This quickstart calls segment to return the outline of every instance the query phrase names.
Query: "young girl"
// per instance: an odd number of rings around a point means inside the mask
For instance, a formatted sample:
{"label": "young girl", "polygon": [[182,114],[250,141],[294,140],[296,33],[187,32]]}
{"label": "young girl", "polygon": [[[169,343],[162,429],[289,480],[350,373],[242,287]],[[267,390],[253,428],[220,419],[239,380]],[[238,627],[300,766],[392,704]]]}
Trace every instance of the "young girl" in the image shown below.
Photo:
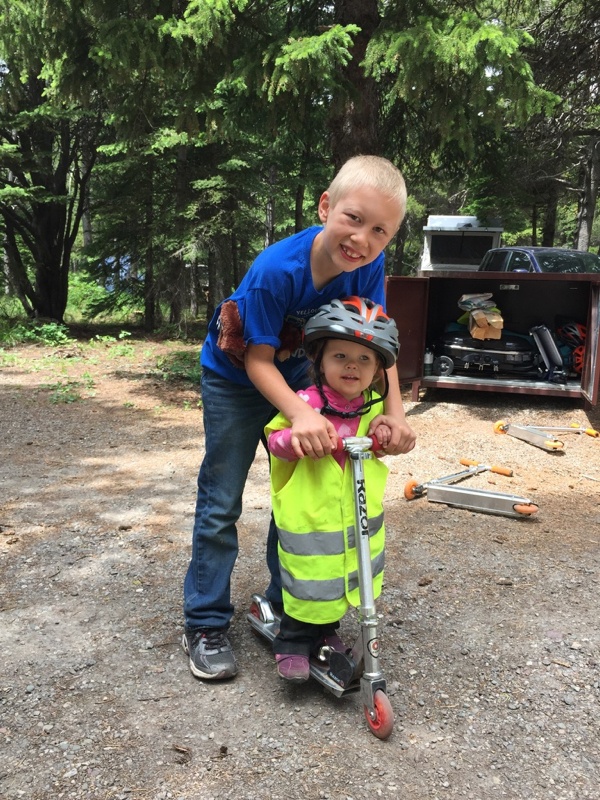
{"label": "young girl", "polygon": [[[386,370],[395,364],[399,349],[397,327],[378,304],[360,297],[351,297],[322,306],[305,324],[304,341],[307,354],[313,363],[314,384],[297,395],[331,421],[335,430],[331,435],[332,454],[320,458],[298,457],[293,447],[290,423],[281,413],[265,428],[271,457],[271,484],[273,511],[279,539],[279,553],[284,609],[279,632],[273,644],[278,674],[285,679],[299,683],[309,678],[309,655],[323,644],[343,652],[346,648],[335,632],[349,605],[359,605],[352,476],[346,453],[335,450],[339,438],[366,435],[371,423],[382,412],[382,402],[387,393]],[[364,462],[372,569],[375,597],[381,593],[384,556],[383,496],[388,469],[376,458]],[[383,449],[390,440],[391,430],[382,420],[373,433]],[[383,380],[385,387],[380,395],[374,391],[373,385]]]}

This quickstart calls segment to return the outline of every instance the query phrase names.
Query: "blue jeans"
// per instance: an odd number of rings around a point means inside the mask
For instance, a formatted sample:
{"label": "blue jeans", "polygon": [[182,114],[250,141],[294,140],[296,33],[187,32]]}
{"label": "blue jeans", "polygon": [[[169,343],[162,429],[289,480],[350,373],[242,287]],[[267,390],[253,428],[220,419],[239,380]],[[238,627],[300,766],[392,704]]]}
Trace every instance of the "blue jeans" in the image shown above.
{"label": "blue jeans", "polygon": [[[186,628],[228,628],[234,611],[230,596],[230,579],[238,553],[237,522],[242,510],[242,497],[248,474],[266,425],[277,411],[256,388],[233,383],[204,368],[201,380],[205,441],[205,454],[199,473],[191,559],[184,583],[184,614]],[[264,595],[272,602],[281,602],[281,585],[277,547],[277,535],[272,516],[267,541],[267,564],[272,578]],[[310,381],[306,380],[294,390],[306,387]]]}

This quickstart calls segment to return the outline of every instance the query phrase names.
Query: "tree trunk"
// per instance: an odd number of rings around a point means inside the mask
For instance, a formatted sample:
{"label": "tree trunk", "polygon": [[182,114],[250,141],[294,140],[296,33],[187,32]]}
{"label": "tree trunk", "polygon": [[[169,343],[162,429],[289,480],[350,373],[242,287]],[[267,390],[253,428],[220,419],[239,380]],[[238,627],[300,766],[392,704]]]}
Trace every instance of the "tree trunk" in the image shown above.
{"label": "tree trunk", "polygon": [[591,139],[586,151],[586,157],[583,166],[583,186],[581,191],[577,221],[577,227],[574,242],[575,249],[587,251],[589,249],[597,199],[600,176],[600,139]]}
{"label": "tree trunk", "polygon": [[333,100],[329,122],[329,127],[334,165],[336,172],[348,158],[358,154],[381,154],[381,145],[379,138],[379,99],[378,88],[375,80],[366,77],[361,66],[368,44],[380,22],[377,0],[335,0],[335,21],[341,25],[356,24],[361,28],[351,52],[352,56],[350,61],[342,70],[342,77],[346,85],[346,92],[340,91],[337,100]]}
{"label": "tree trunk", "polygon": [[275,242],[275,200],[276,178],[276,169],[272,166],[269,171],[269,177],[268,181],[269,189],[269,196],[266,204],[265,215],[265,230],[264,247],[266,248]]}
{"label": "tree trunk", "polygon": [[542,231],[541,247],[553,247],[555,241],[557,217],[558,195],[558,188],[555,184],[549,192],[546,203]]}
{"label": "tree trunk", "polygon": [[21,303],[25,312],[29,318],[33,318],[34,314],[35,298],[35,293],[32,285],[30,281],[17,244],[14,227],[11,220],[5,218],[5,229],[6,233],[5,246],[6,259],[5,263],[8,273],[8,277],[10,288]]}
{"label": "tree trunk", "polygon": [[305,193],[305,188],[304,184],[298,184],[296,188],[295,199],[295,232],[298,233],[304,228],[304,220],[303,209]]}
{"label": "tree trunk", "polygon": [[209,277],[209,288],[207,304],[207,322],[211,319],[217,306],[224,298],[230,294],[233,287],[233,273],[231,259],[231,241],[229,233],[224,233],[213,238],[209,245],[208,269]]}
{"label": "tree trunk", "polygon": [[[84,209],[84,197],[95,157],[92,145],[97,131],[94,121],[75,117],[71,119],[32,113],[17,128],[12,142],[25,157],[28,171],[9,176],[12,183],[24,192],[26,198],[18,204],[3,204],[0,208],[5,223],[6,243],[11,282],[19,299],[28,315],[53,319],[62,322],[68,299],[68,284],[71,255]],[[34,111],[43,106],[44,83],[32,74],[27,82],[28,104]],[[27,250],[33,265],[34,277],[30,281],[24,256]],[[88,139],[88,157],[84,164],[81,159],[81,140]]]}
{"label": "tree trunk", "polygon": [[145,222],[144,227],[146,238],[144,257],[144,330],[153,331],[156,325],[156,290],[154,272],[154,223],[153,168],[151,163],[147,163],[145,167],[146,173],[144,206],[145,204]]}

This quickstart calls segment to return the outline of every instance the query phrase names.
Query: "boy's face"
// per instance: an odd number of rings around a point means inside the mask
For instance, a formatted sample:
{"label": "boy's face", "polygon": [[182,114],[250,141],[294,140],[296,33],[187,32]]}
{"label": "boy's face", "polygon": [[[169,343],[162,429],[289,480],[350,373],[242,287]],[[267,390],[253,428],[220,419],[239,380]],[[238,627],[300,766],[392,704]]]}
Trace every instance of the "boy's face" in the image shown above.
{"label": "boy's face", "polygon": [[397,199],[388,197],[372,187],[361,187],[345,194],[332,207],[328,192],[322,194],[319,205],[319,218],[325,226],[322,239],[324,253],[331,261],[338,273],[352,271],[375,260],[397,232],[404,214],[404,210]]}
{"label": "boy's face", "polygon": [[362,344],[339,339],[331,339],[326,341],[323,351],[320,369],[325,383],[348,400],[356,399],[371,385],[381,365],[376,353]]}

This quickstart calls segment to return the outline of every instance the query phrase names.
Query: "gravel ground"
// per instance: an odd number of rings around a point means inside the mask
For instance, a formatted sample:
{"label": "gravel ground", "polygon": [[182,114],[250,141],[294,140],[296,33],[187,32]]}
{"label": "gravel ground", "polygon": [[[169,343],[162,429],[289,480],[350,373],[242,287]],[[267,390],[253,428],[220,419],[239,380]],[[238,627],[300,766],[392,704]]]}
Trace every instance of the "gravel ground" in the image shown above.
{"label": "gravel ground", "polygon": [[[264,543],[269,511],[267,461],[259,451],[249,480],[240,527],[240,557],[232,580],[237,612],[230,632],[241,669],[235,681],[211,684],[193,679],[181,648],[181,586],[188,559],[197,470],[203,450],[196,389],[168,384],[155,374],[156,359],[191,346],[139,341],[124,347],[83,343],[56,351],[28,346],[0,354],[0,423],[4,436],[0,475],[0,644],[3,664],[0,691],[0,798],[93,798],[116,800],[302,799],[359,800],[370,798],[540,798],[600,798],[599,643],[598,621],[600,438],[566,434],[564,452],[550,453],[492,430],[498,420],[541,425],[600,425],[598,415],[569,400],[456,391],[428,393],[420,402],[405,401],[419,444],[409,456],[388,459],[391,470],[386,502],[388,540],[385,589],[380,602],[383,665],[396,721],[391,738],[381,742],[368,731],[358,694],[335,698],[313,682],[293,687],[277,678],[268,645],[252,633],[245,617],[252,593],[265,587]],[[458,471],[461,457],[513,467],[514,477],[482,473],[462,485],[522,495],[539,505],[539,513],[528,519],[500,517],[402,496],[407,480],[424,481]],[[348,642],[358,633],[355,617],[349,614],[342,627]]]}

